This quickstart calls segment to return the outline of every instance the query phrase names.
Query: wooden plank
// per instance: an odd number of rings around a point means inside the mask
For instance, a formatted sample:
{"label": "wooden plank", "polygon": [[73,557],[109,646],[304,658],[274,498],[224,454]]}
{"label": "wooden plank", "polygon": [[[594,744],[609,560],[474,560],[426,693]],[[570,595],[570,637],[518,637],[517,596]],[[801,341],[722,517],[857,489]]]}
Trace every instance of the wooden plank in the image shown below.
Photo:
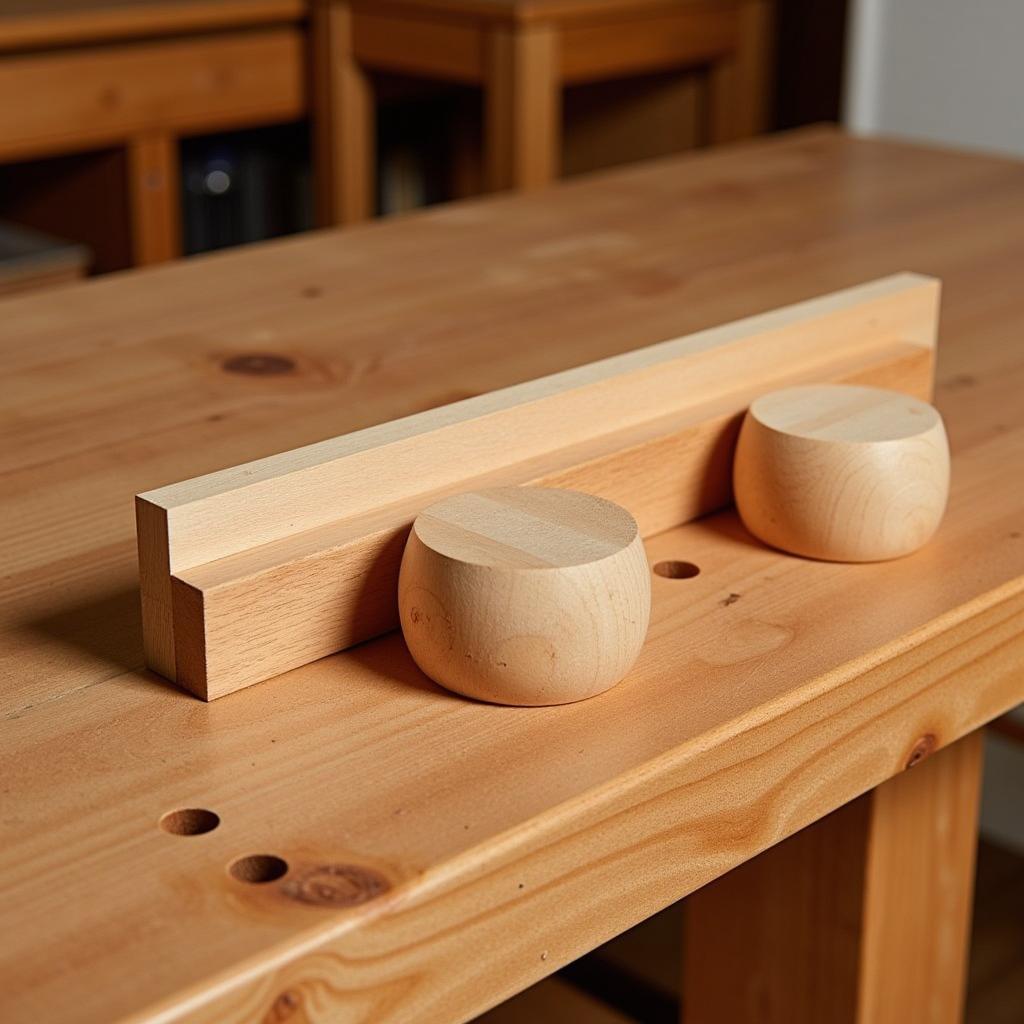
{"label": "wooden plank", "polygon": [[489,186],[493,190],[513,189],[524,190],[542,187],[554,181],[559,173],[561,122],[561,84],[558,74],[560,38],[551,25],[512,29],[497,29],[490,32],[486,73],[485,160]]}
{"label": "wooden plank", "polygon": [[134,39],[206,31],[215,31],[301,20],[306,16],[306,4],[301,0],[123,0],[111,3],[94,0],[6,0],[0,16],[0,51],[28,50],[68,45],[83,45],[125,38]]}
{"label": "wooden plank", "polygon": [[119,45],[15,57],[0,62],[0,95],[20,97],[18,103],[5,103],[0,110],[0,158],[15,159],[120,141],[139,133],[163,131],[180,133],[300,117],[305,113],[304,40],[299,28],[284,27],[194,39]]}
{"label": "wooden plank", "polygon": [[134,260],[137,265],[147,265],[180,257],[182,248],[181,225],[180,163],[177,137],[160,133],[149,133],[132,138],[128,146],[128,176]]}
{"label": "wooden plank", "polygon": [[378,14],[357,8],[353,11],[353,45],[355,58],[367,67],[413,75],[423,75],[454,81],[476,83],[482,81],[485,73],[484,34],[479,26],[405,16]]}
{"label": "wooden plank", "polygon": [[[166,607],[165,563],[173,576],[174,639],[153,639],[149,650],[176,650],[176,679],[204,699],[212,699],[394,627],[397,568],[406,529],[417,512],[443,494],[473,486],[534,482],[576,487],[627,504],[646,537],[728,501],[728,464],[737,418],[754,395],[781,383],[835,378],[890,382],[905,364],[915,394],[929,394],[939,292],[934,282],[907,275],[666,343],[341,438],[139,496],[168,524],[167,554],[162,554],[163,527],[153,539],[145,534],[150,518],[140,521],[140,576],[144,606]],[[904,364],[906,347],[880,353],[879,347],[899,341],[926,351],[925,359]],[[145,619],[167,628],[161,611]],[[591,414],[597,406],[607,411],[599,422]]]}
{"label": "wooden plank", "polygon": [[371,217],[375,209],[376,187],[375,175],[376,161],[375,104],[372,83],[353,51],[353,14],[347,6],[332,2],[315,4],[311,22],[313,65],[313,87],[312,91],[314,166],[318,221],[324,226],[357,222]]}
{"label": "wooden plank", "polygon": [[561,32],[561,78],[568,84],[710,63],[735,51],[738,35],[737,7],[733,4],[685,4],[665,13],[634,16],[620,20],[605,20],[564,27]]}
{"label": "wooden plank", "polygon": [[979,730],[930,757],[934,737],[927,733],[907,759],[913,767],[693,894],[687,902],[683,997],[687,1024],[709,1024],[726,1019],[737,1024],[819,1024],[902,1024],[910,1019],[925,1024],[954,1024],[962,1019],[981,773],[981,734]]}
{"label": "wooden plank", "polygon": [[[4,300],[0,565],[1,770],[4,776],[1,931],[20,937],[0,952],[7,1015],[18,1021],[234,1020],[214,1005],[224,998],[242,1019],[455,1020],[481,1011],[805,822],[822,815],[899,766],[924,732],[950,739],[1022,700],[1021,621],[997,619],[1024,572],[1020,489],[1006,485],[1021,476],[1024,296],[1016,285],[1024,255],[1024,182],[1018,162],[812,131],[620,170],[543,193],[459,204],[405,219],[282,241],[63,289],[59,295]],[[950,515],[928,550],[888,566],[820,566],[754,546],[728,515],[693,523],[650,542],[651,559],[693,559],[702,570],[694,579],[655,579],[657,619],[635,678],[583,706],[527,711],[470,705],[432,689],[408,666],[397,639],[375,641],[224,701],[204,706],[142,670],[131,494],[366,425],[852,284],[911,265],[945,280],[937,397],[955,448]],[[288,895],[312,867],[370,860],[399,884],[360,906],[309,904]],[[227,864],[252,853],[277,853],[293,865],[280,881],[248,886],[226,875]],[[220,813],[222,825],[204,836],[167,835],[156,823],[166,811],[198,805]],[[226,370],[227,360],[258,352],[279,356],[276,376]],[[886,652],[911,644],[902,675]],[[722,742],[745,738],[730,767]]]}

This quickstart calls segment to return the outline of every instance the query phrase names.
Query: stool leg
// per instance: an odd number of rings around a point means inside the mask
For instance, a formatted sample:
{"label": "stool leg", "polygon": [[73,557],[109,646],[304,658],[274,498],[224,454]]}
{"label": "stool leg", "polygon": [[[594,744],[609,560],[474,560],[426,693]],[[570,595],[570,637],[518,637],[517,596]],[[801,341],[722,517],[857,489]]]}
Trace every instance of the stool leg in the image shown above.
{"label": "stool leg", "polygon": [[554,26],[539,25],[522,28],[499,28],[491,34],[486,76],[485,133],[487,183],[491,190],[528,189],[544,186],[558,177],[561,127],[561,104],[557,36]]}
{"label": "stool leg", "polygon": [[738,12],[738,41],[734,53],[712,65],[708,77],[708,137],[711,144],[720,144],[761,133],[769,127],[769,112],[771,104],[772,23],[772,7],[766,0],[745,0]]}
{"label": "stool leg", "polygon": [[318,222],[323,226],[353,223],[373,216],[375,201],[375,112],[372,85],[368,75],[355,58],[352,37],[353,14],[348,5],[337,0],[323,0],[313,4],[311,20],[313,81],[312,96],[314,167]]}
{"label": "stool leg", "polygon": [[683,1002],[685,1023],[776,1024],[953,1024],[961,1019],[965,992],[981,766],[981,733],[976,731],[693,894],[687,901]]}
{"label": "stool leg", "polygon": [[138,266],[158,263],[180,257],[182,247],[181,226],[180,162],[176,137],[163,133],[148,133],[131,139],[128,144],[128,166],[133,262]]}

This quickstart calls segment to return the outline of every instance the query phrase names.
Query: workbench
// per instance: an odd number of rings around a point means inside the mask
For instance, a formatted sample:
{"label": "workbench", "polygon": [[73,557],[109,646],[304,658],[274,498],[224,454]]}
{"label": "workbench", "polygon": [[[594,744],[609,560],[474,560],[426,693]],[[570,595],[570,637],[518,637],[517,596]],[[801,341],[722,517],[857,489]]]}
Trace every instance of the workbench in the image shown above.
{"label": "workbench", "polygon": [[[954,1022],[961,1006],[971,898],[982,726],[1024,699],[1024,293],[1024,166],[1013,161],[847,137],[818,129],[634,167],[525,195],[476,200],[409,216],[131,273],[3,302],[0,672],[2,679],[0,851],[3,1017],[12,1021],[409,1021],[453,1023],[467,1020],[686,895],[686,1021]],[[608,693],[574,705],[524,709],[471,703],[429,684],[394,633],[206,705],[143,669],[132,499],[136,492],[909,268],[944,280],[937,395],[954,451],[952,501],[936,540],[910,558],[872,565],[816,564],[757,544],[728,510],[654,537],[648,557],[694,563],[686,578],[654,577],[652,630],[633,674]]]}

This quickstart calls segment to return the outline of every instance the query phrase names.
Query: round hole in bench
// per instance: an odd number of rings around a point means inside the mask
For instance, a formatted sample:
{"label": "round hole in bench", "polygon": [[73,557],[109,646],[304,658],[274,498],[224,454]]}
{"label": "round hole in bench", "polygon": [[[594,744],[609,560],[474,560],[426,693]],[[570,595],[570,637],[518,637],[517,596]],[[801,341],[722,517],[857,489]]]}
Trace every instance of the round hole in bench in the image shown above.
{"label": "round hole in bench", "polygon": [[265,854],[247,856],[237,859],[229,865],[229,872],[236,880],[250,884],[263,884],[274,881],[284,876],[288,870],[288,865],[286,861],[278,856]]}
{"label": "round hole in bench", "polygon": [[220,818],[215,812],[201,808],[184,808],[169,812],[160,819],[160,827],[165,831],[172,834],[188,836],[205,834],[217,828],[220,822]]}
{"label": "round hole in bench", "polygon": [[654,564],[653,569],[654,573],[665,578],[676,579],[685,579],[697,576],[700,572],[699,566],[687,561],[673,560],[664,560]]}

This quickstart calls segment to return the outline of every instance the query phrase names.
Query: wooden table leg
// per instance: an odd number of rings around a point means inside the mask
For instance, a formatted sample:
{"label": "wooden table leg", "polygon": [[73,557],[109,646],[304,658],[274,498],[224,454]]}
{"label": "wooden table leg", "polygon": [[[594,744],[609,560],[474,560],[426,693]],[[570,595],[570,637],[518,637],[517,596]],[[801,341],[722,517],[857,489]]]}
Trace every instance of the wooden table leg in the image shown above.
{"label": "wooden table leg", "polygon": [[693,894],[687,901],[683,999],[685,1024],[756,1023],[761,1024],[951,1024],[962,1019],[976,843],[982,743],[979,731],[941,751]]}
{"label": "wooden table leg", "polygon": [[491,190],[537,188],[552,182],[559,174],[561,88],[558,63],[558,39],[555,26],[543,25],[495,29],[491,35],[486,84],[485,134],[487,181]]}
{"label": "wooden table leg", "polygon": [[772,8],[768,0],[744,0],[738,12],[738,40],[735,52],[710,67],[708,78],[708,133],[710,144],[719,144],[759,134],[767,128],[770,103],[771,73]]}
{"label": "wooden table leg", "polygon": [[347,4],[331,0],[321,0],[313,4],[311,18],[313,85],[311,98],[317,219],[321,226],[353,223],[372,217],[375,207],[375,170],[376,166],[375,113],[372,82],[353,54],[353,14]]}
{"label": "wooden table leg", "polygon": [[180,161],[176,137],[163,133],[149,133],[134,138],[128,142],[128,166],[133,262],[137,265],[146,265],[178,258],[181,254],[181,212]]}

